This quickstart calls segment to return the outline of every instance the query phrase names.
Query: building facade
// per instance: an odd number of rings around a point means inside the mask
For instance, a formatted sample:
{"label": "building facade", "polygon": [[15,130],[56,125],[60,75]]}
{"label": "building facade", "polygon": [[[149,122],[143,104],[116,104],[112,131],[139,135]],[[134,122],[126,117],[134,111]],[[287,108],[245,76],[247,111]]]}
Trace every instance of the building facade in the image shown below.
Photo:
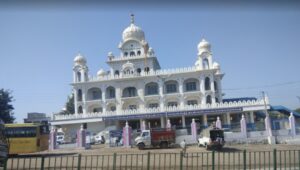
{"label": "building facade", "polygon": [[269,102],[267,97],[259,100],[253,100],[234,102],[223,102],[222,83],[222,79],[224,75],[221,71],[220,65],[213,59],[210,43],[203,39],[199,43],[197,47],[198,51],[194,66],[185,68],[165,69],[161,69],[157,56],[145,38],[145,34],[141,28],[134,24],[134,16],[131,16],[131,23],[123,32],[121,41],[119,44],[120,54],[117,56],[110,52],[108,54],[107,63],[110,69],[107,72],[102,69],[98,71],[96,76],[90,76],[86,58],[80,54],[75,57],[73,71],[73,82],[72,84],[74,96],[75,112],[73,115],[53,115],[52,125],[57,126],[63,126],[70,129],[78,127],[83,123],[88,123],[87,127],[92,131],[99,131],[110,125],[123,126],[125,121],[128,121],[131,126],[136,129],[140,128],[142,121],[146,121],[147,127],[165,127],[167,119],[170,119],[171,124],[179,128],[183,128],[189,126],[193,117],[197,122],[199,127],[205,127],[216,120],[217,116],[221,118],[224,127],[230,127],[235,120],[239,121],[243,113],[246,117],[248,125],[255,124],[255,112],[260,112],[269,108]]}

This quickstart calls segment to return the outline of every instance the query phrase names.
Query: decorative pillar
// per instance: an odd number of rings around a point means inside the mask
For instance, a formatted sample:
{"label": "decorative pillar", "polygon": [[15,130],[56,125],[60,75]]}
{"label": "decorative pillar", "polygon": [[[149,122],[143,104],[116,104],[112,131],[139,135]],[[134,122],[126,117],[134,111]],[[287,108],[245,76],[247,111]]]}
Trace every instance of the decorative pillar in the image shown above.
{"label": "decorative pillar", "polygon": [[106,106],[106,92],[105,88],[100,89],[102,90],[102,97],[101,95],[102,101],[102,105],[103,111],[101,112],[105,113],[107,109]]}
{"label": "decorative pillar", "polygon": [[216,124],[216,128],[222,129],[222,126],[221,121],[219,115],[217,118]]}
{"label": "decorative pillar", "polygon": [[57,141],[56,143],[57,130],[53,125],[52,127],[49,138],[50,142],[49,140],[49,150],[52,151],[56,149],[57,149]]}
{"label": "decorative pillar", "polygon": [[240,121],[241,131],[242,135],[246,138],[247,138],[247,128],[246,121],[244,115],[242,115],[242,117]]}
{"label": "decorative pillar", "polygon": [[268,136],[272,136],[272,131],[271,126],[270,119],[269,115],[266,115],[265,122],[265,128]]}
{"label": "decorative pillar", "polygon": [[186,127],[185,117],[186,116],[182,115],[182,127],[186,128],[184,127]]}
{"label": "decorative pillar", "polygon": [[183,78],[179,79],[179,93],[182,94],[183,94],[183,79],[181,79]]}
{"label": "decorative pillar", "polygon": [[73,90],[74,98],[74,106],[75,114],[77,115],[78,114],[78,110],[77,97],[78,97],[77,94],[77,89],[74,88]]}
{"label": "decorative pillar", "polygon": [[196,143],[197,139],[197,129],[195,120],[193,117],[191,125],[191,133],[193,138]]}
{"label": "decorative pillar", "polygon": [[116,105],[116,111],[117,113],[121,113],[122,109],[122,101],[121,96],[122,98],[121,89],[120,88],[116,88],[115,90],[116,92],[115,96],[117,104]]}
{"label": "decorative pillar", "polygon": [[84,128],[83,129],[83,125],[81,125],[79,130],[77,132],[77,147],[82,148],[84,148],[85,150],[86,146],[86,132]]}
{"label": "decorative pillar", "polygon": [[131,134],[132,130],[130,126],[129,126],[127,121],[126,120],[126,124],[124,128],[123,129],[123,146],[128,148],[131,147]]}
{"label": "decorative pillar", "polygon": [[164,84],[162,80],[160,80],[159,83],[159,88],[160,102],[160,110],[163,111],[164,107],[164,93],[163,95]]}
{"label": "decorative pillar", "polygon": [[291,112],[289,118],[290,132],[290,133],[294,138],[296,135],[295,120],[295,118],[293,114],[293,112]]}
{"label": "decorative pillar", "polygon": [[231,120],[230,113],[226,113],[226,123],[228,126],[228,128],[231,128]]}
{"label": "decorative pillar", "polygon": [[207,115],[205,113],[203,116],[203,124],[205,128],[208,127],[207,119]]}

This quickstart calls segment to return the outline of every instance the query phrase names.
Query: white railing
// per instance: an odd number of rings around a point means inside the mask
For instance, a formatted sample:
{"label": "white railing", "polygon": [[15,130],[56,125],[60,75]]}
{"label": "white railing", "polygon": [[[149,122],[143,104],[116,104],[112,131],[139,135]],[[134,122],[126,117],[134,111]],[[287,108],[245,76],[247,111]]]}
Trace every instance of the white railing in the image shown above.
{"label": "white railing", "polygon": [[180,73],[194,72],[199,70],[197,67],[193,66],[192,67],[188,67],[171,69],[155,70],[156,71],[151,70],[148,72],[142,71],[141,73],[129,74],[113,75],[109,74],[101,77],[95,76],[89,76],[89,81],[101,81],[118,79],[127,78],[134,78],[139,77],[154,76],[167,75],[171,74]]}
{"label": "white railing", "polygon": [[[245,101],[241,102],[241,101],[237,102],[221,103],[199,105],[186,105],[183,107],[177,106],[179,107],[173,106],[175,107],[166,107],[161,109],[159,108],[148,108],[132,110],[122,110],[119,112],[114,111],[110,111],[95,113],[78,114],[66,115],[53,115],[53,120],[68,120],[72,119],[93,118],[100,118],[108,116],[120,116],[125,115],[140,114],[155,113],[164,112],[185,111],[193,110],[208,109],[229,108],[237,107],[258,106],[264,106],[264,100],[262,99],[260,100],[253,100]],[[267,99],[265,104],[269,105],[269,103]]]}

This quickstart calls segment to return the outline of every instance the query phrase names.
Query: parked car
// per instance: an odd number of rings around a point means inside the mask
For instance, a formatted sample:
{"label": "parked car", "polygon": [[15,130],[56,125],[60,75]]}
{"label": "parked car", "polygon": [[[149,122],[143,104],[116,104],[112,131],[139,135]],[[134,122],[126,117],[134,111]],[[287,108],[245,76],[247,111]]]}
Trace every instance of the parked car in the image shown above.
{"label": "parked car", "polygon": [[216,150],[221,150],[223,147],[225,143],[224,136],[224,131],[223,129],[219,129],[215,127],[210,127],[206,129],[205,129],[201,132],[200,137],[198,140],[198,145],[199,147],[202,146],[206,147],[207,150],[211,150],[209,149]]}
{"label": "parked car", "polygon": [[100,135],[96,135],[94,136],[95,140],[95,144],[96,143],[104,144],[105,143],[105,139],[104,136]]}
{"label": "parked car", "polygon": [[64,135],[58,135],[57,134],[56,139],[57,144],[64,144],[65,142]]}

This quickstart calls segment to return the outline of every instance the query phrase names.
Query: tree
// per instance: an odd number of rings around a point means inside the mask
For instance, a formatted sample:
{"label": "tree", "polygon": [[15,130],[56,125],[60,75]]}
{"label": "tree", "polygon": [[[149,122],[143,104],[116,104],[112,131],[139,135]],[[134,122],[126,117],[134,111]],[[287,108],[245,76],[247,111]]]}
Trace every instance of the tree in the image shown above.
{"label": "tree", "polygon": [[69,96],[68,97],[67,101],[65,105],[65,109],[60,112],[59,114],[73,114],[75,113],[74,104],[74,94],[73,94]]}
{"label": "tree", "polygon": [[11,95],[11,91],[2,89],[0,89],[0,118],[6,123],[13,123],[15,119],[13,116],[13,112],[14,108],[12,104],[10,103],[13,101],[13,97]]}
{"label": "tree", "polygon": [[300,108],[299,108],[295,110],[296,112],[300,113]]}

